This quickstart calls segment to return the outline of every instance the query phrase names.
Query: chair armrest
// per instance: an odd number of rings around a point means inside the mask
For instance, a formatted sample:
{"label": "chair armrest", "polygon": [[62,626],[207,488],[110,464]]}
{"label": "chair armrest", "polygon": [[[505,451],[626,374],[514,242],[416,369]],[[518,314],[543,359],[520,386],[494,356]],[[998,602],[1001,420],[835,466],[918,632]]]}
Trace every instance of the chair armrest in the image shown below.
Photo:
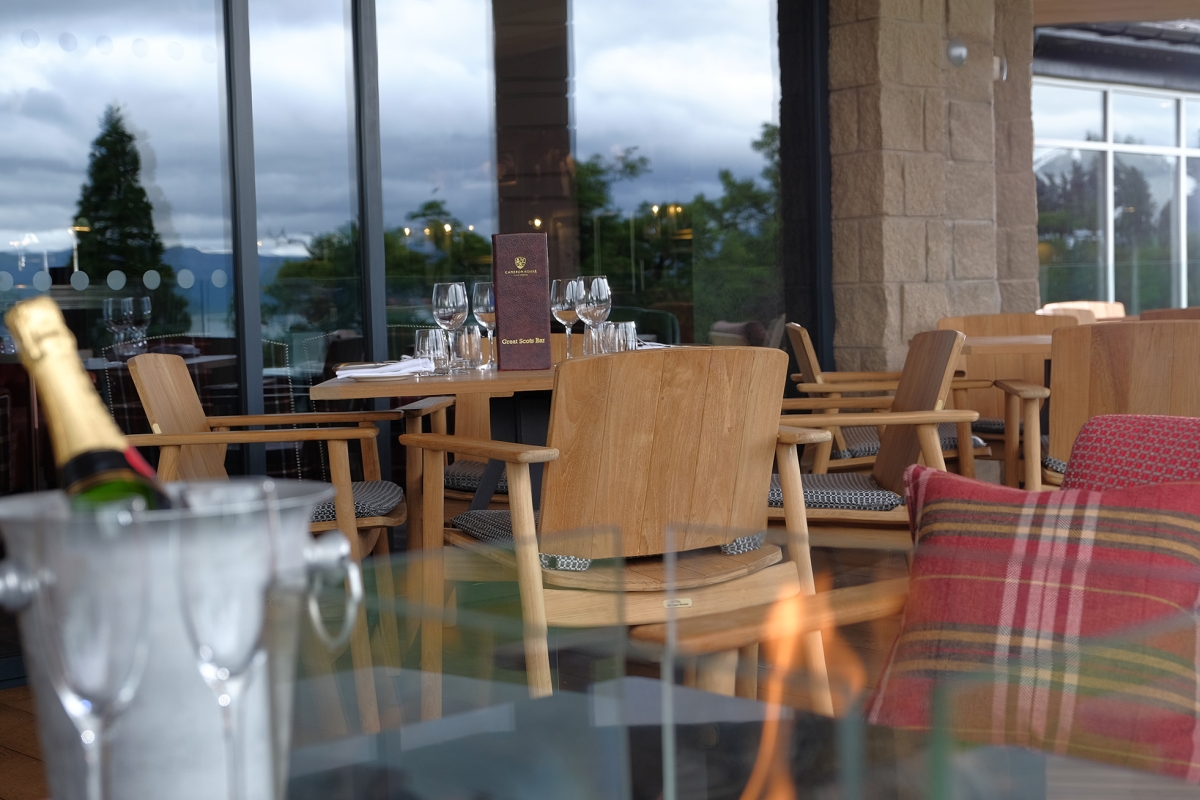
{"label": "chair armrest", "polygon": [[350,424],[362,422],[391,421],[402,419],[405,414],[395,411],[322,412],[287,413],[275,414],[214,416],[205,418],[210,427],[239,427],[302,424]]}
{"label": "chair armrest", "polygon": [[397,413],[402,411],[405,418],[414,418],[428,415],[440,410],[448,408],[454,405],[456,399],[452,396],[429,396],[394,409]]}
{"label": "chair armrest", "polygon": [[818,410],[851,409],[889,409],[894,400],[892,396],[876,397],[829,398],[825,397],[811,398],[785,398],[782,402],[781,408],[785,411]]}
{"label": "chair armrest", "polygon": [[1049,388],[1021,380],[997,380],[994,385],[1008,394],[1024,399],[1044,399],[1050,396]]}
{"label": "chair armrest", "polygon": [[784,426],[780,426],[778,433],[778,442],[784,444],[805,445],[831,441],[833,435],[827,430]]}
{"label": "chair armrest", "polygon": [[1041,470],[1043,483],[1057,487],[1061,487],[1064,476],[1064,474],[1038,466]]}
{"label": "chair armrest", "polygon": [[983,389],[992,388],[997,382],[986,379],[953,378],[951,384],[951,390],[974,389]]}
{"label": "chair armrest", "polygon": [[974,422],[980,417],[977,411],[948,409],[940,411],[925,411],[897,412],[885,411],[866,414],[784,415],[780,417],[780,424],[784,426],[807,427],[812,428],[899,425],[918,425],[965,422]]}
{"label": "chair armrest", "polygon": [[358,427],[354,428],[324,428],[248,431],[218,431],[181,434],[143,434],[126,436],[127,441],[134,446],[143,447],[155,446],[159,447],[174,446],[236,444],[278,442],[350,440],[363,440],[376,438],[378,431],[375,427]]}
{"label": "chair armrest", "polygon": [[559,451],[553,448],[498,441],[429,433],[401,435],[400,441],[403,445],[425,450],[457,453],[504,461],[508,463],[543,463],[558,459]]}
{"label": "chair armrest", "polygon": [[891,391],[896,389],[899,382],[893,380],[889,381],[860,381],[829,384],[831,383],[796,383],[796,389],[802,393],[815,394],[821,394],[855,392],[868,392]]}
{"label": "chair armrest", "polygon": [[[827,383],[873,381],[896,381],[901,377],[901,372],[880,372],[860,371],[856,372],[848,371],[846,372],[822,372],[821,377]],[[801,383],[804,379],[802,374],[797,373],[792,376],[792,380]]]}

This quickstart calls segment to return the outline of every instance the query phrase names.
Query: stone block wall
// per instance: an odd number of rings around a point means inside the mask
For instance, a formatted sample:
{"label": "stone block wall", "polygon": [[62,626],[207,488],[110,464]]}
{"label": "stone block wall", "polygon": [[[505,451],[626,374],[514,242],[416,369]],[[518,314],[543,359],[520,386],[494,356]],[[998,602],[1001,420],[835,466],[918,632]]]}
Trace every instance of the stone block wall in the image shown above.
{"label": "stone block wall", "polygon": [[[833,286],[836,322],[834,347],[838,370],[895,369],[902,365],[911,336],[934,327],[943,315],[1036,309],[1036,210],[1032,179],[1032,141],[1029,95],[1032,31],[1031,0],[830,0],[830,52],[829,56],[833,242]],[[1017,40],[1024,48],[1010,62],[1010,80],[1024,76],[1025,87],[1007,91],[993,81],[993,54],[1002,35],[1004,47]],[[949,38],[960,37],[970,49],[967,64],[953,67],[945,55]],[[1032,294],[1029,290],[1029,258],[1033,265]],[[1033,213],[1033,238],[1029,239],[1029,213]]]}

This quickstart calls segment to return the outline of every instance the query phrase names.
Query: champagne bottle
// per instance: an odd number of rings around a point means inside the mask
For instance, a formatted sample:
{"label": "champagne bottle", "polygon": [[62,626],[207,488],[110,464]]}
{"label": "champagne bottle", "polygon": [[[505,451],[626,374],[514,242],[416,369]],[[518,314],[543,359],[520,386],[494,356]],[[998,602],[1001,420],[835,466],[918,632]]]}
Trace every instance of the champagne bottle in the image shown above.
{"label": "champagne bottle", "polygon": [[169,507],[170,503],[158,484],[154,471],[128,442],[106,409],[79,357],[76,340],[56,303],[46,295],[14,304],[5,316],[5,321],[17,344],[19,357],[36,386],[49,431],[62,486],[77,505],[86,507],[141,498],[149,509]]}

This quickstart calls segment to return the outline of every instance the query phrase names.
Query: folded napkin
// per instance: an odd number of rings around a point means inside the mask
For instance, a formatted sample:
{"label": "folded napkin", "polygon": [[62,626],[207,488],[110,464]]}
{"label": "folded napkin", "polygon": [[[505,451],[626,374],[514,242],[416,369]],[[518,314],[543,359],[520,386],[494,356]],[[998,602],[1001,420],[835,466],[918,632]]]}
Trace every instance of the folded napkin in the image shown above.
{"label": "folded napkin", "polygon": [[370,363],[350,364],[338,367],[335,372],[337,378],[351,378],[400,377],[412,375],[432,373],[435,368],[432,360],[428,358],[418,358],[406,357],[399,361],[394,361]]}
{"label": "folded napkin", "polygon": [[670,345],[664,344],[662,343],[639,340],[638,349],[659,349],[672,347]]}

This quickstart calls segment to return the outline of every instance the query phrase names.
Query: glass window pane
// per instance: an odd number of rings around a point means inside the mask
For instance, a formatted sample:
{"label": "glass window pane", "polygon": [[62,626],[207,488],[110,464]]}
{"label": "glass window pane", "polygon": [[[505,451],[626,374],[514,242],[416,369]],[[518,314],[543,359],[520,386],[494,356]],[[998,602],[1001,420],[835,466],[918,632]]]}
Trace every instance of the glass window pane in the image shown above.
{"label": "glass window pane", "polygon": [[1032,107],[1035,137],[1043,139],[1048,138],[1089,141],[1104,141],[1104,95],[1102,90],[1083,89],[1035,83],[1032,88]]}
{"label": "glass window pane", "polygon": [[1107,204],[1104,198],[1104,154],[1095,151],[1040,148],[1035,151],[1034,166],[1037,183],[1040,278],[1042,301],[1049,302],[1102,298],[1104,290],[1104,215]]}
{"label": "glass window pane", "polygon": [[1200,148],[1200,100],[1194,100],[1188,99],[1185,105],[1186,109],[1185,126],[1185,146],[1193,148]]}
{"label": "glass window pane", "polygon": [[776,53],[770,0],[701,4],[680,0],[640,4],[634,14],[616,15],[609,0],[577,0],[572,4],[574,41],[576,146],[579,181],[580,262],[584,273],[606,272],[616,292],[615,304],[628,316],[640,315],[648,327],[665,313],[677,319],[684,340],[708,341],[711,326],[718,321],[751,323],[745,332],[758,338],[783,312],[781,275],[777,259],[778,158]]}
{"label": "glass window pane", "polygon": [[1114,227],[1116,299],[1125,303],[1128,314],[1136,314],[1145,309],[1173,306],[1173,266],[1178,260],[1178,227],[1175,222],[1178,159],[1171,157],[1115,153],[1114,158]]}
{"label": "glass window pane", "polygon": [[[493,121],[494,70],[492,60],[490,3],[484,0],[377,0],[380,93],[389,348],[392,358],[411,352],[415,327],[434,327],[430,306],[433,282],[448,280],[489,281],[491,273],[491,234],[497,232]],[[454,19],[454,25],[443,25],[444,19]]]}
{"label": "glass window pane", "polygon": [[[219,388],[237,384],[231,296],[233,291],[225,183],[228,167],[222,144],[223,44],[219,37],[219,1],[181,0],[167,4],[112,0],[100,4],[50,3],[40,0],[7,0],[0,51],[0,147],[6,167],[0,197],[0,311],[19,299],[47,291],[59,303],[119,424],[129,432],[150,432],[124,361],[137,352],[155,348],[187,357],[206,408],[213,413],[235,413],[238,397]],[[28,416],[14,355],[0,355],[0,380],[13,396],[11,426],[21,460],[28,458]],[[5,470],[16,483],[0,486],[0,492],[29,487],[26,466]],[[115,314],[104,319],[104,300],[115,300]],[[121,300],[129,300],[129,317],[123,316]]]}
{"label": "glass window pane", "polygon": [[1113,142],[1125,144],[1175,146],[1177,142],[1176,100],[1170,98],[1112,92]]}
{"label": "glass window pane", "polygon": [[1187,163],[1186,194],[1187,224],[1188,282],[1187,303],[1189,307],[1200,306],[1200,159],[1188,158]]}
{"label": "glass window pane", "polygon": [[366,356],[362,334],[361,272],[358,254],[356,187],[354,168],[350,37],[344,0],[317,0],[298,5],[290,0],[251,0],[249,6],[254,110],[256,181],[266,401],[269,411],[307,410],[305,392],[292,390],[332,377],[333,364],[361,360]]}

